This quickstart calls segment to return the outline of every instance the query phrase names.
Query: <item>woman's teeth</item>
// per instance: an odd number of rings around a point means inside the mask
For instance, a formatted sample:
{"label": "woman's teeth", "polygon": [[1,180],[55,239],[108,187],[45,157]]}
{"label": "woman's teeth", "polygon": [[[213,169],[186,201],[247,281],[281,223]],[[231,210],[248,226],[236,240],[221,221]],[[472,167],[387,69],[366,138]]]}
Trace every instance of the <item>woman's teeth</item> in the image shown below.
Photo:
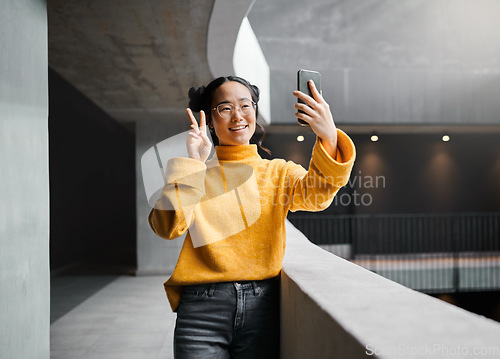
{"label": "woman's teeth", "polygon": [[235,131],[243,129],[247,127],[247,125],[242,125],[244,126],[232,127],[234,128],[228,128],[232,131]]}

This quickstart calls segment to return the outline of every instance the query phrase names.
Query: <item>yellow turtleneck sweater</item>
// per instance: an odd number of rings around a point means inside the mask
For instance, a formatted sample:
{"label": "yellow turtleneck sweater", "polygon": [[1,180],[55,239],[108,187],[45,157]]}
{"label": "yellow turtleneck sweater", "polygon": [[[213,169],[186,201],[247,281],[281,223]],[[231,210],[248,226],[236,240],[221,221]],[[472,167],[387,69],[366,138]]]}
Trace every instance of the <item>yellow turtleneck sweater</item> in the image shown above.
{"label": "yellow turtleneck sweater", "polygon": [[172,310],[176,311],[183,285],[230,281],[267,279],[278,275],[281,269],[286,246],[285,221],[288,211],[319,211],[328,207],[339,188],[347,184],[355,157],[355,147],[350,138],[338,129],[337,156],[332,159],[322,146],[320,139],[316,141],[308,171],[293,162],[279,159],[265,160],[259,156],[256,145],[216,146],[214,157],[205,163],[189,158],[174,158],[168,161],[166,168],[166,183],[158,200],[149,215],[149,224],[157,235],[166,239],[173,239],[188,231],[174,272],[164,285]]}

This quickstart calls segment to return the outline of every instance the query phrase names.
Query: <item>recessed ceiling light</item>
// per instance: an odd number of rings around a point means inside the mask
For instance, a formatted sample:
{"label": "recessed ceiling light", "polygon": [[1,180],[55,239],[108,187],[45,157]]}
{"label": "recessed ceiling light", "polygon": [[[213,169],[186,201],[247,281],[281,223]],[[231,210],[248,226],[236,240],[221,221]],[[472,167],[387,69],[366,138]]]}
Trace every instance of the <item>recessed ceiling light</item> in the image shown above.
{"label": "recessed ceiling light", "polygon": [[300,142],[304,141],[304,136],[300,135],[298,136],[297,137],[297,141]]}
{"label": "recessed ceiling light", "polygon": [[443,135],[442,137],[442,141],[447,142],[450,140],[450,136],[448,135]]}
{"label": "recessed ceiling light", "polygon": [[370,138],[372,142],[374,142],[378,141],[379,137],[375,134],[372,134],[371,138]]}

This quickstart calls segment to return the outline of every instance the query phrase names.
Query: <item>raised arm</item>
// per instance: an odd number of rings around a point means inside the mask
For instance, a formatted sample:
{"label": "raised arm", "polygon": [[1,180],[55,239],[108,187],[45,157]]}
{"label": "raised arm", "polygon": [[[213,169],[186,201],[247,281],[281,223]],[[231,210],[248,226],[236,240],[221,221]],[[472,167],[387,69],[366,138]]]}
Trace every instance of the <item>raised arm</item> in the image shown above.
{"label": "raised arm", "polygon": [[153,231],[159,236],[166,239],[173,239],[183,234],[194,221],[193,214],[194,207],[199,203],[205,192],[204,185],[206,169],[205,162],[210,153],[212,144],[207,136],[205,113],[201,110],[199,126],[191,110],[187,109],[187,113],[191,122],[191,126],[186,143],[189,158],[173,158],[168,161],[166,168],[166,181],[159,198],[148,217],[149,224]]}
{"label": "raised arm", "polygon": [[354,162],[356,154],[354,145],[350,138],[343,132],[337,129],[337,146],[334,159],[323,146],[323,142],[318,138],[313,150],[309,167],[307,171],[302,167],[291,162],[287,163],[288,169],[288,196],[291,198],[289,210],[294,211],[300,210],[311,211],[318,211],[327,208],[340,188],[348,183],[349,178]]}

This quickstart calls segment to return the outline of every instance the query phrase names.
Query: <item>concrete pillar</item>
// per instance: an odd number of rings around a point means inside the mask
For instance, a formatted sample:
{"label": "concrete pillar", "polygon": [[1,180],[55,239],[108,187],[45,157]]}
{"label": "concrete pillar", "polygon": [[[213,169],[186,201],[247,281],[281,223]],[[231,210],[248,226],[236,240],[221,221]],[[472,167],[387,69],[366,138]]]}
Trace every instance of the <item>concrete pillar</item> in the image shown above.
{"label": "concrete pillar", "polygon": [[1,0],[0,6],[0,201],[0,358],[32,359],[50,357],[49,342],[50,315],[49,262],[49,184],[48,161],[48,104],[47,19],[45,0]]}
{"label": "concrete pillar", "polygon": [[[189,130],[190,123],[186,113],[182,110],[173,110],[171,114],[166,116],[165,121],[156,121],[152,120],[138,121],[136,124],[136,146],[137,222],[137,275],[150,275],[161,274],[170,275],[175,267],[184,238],[184,236],[171,240],[166,240],[159,237],[154,234],[148,224],[147,218],[151,208],[147,201],[144,185],[141,164],[141,159],[145,152],[153,146],[171,137]],[[185,149],[185,143],[180,143],[174,148],[170,148],[171,153],[182,153]],[[180,154],[177,156],[187,156],[187,151],[186,154]],[[164,169],[167,163],[162,163]]]}

